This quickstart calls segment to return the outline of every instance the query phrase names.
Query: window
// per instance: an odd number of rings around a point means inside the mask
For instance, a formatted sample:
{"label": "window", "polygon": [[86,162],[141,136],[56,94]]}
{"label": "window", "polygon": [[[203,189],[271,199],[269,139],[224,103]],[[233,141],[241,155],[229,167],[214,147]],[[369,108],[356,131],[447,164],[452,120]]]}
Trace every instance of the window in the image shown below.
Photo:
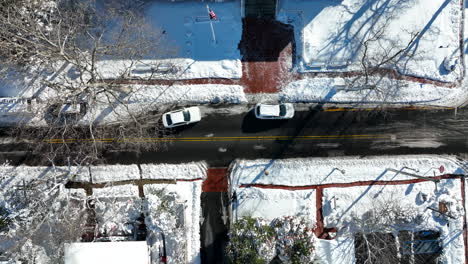
{"label": "window", "polygon": [[285,105],[282,104],[278,107],[280,108],[280,112],[279,115],[281,116],[285,116],[286,114],[286,109]]}
{"label": "window", "polygon": [[166,116],[166,120],[168,125],[172,125],[172,121],[169,114],[167,115]]}
{"label": "window", "polygon": [[186,110],[187,111],[183,111],[184,121],[188,122],[189,120],[190,122],[190,112]]}

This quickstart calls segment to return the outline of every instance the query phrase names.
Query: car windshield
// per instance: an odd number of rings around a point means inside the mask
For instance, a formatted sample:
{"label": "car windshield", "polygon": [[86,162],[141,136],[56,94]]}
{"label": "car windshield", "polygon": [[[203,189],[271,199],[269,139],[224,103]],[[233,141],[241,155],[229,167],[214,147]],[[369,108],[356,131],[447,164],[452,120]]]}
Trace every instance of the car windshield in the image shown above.
{"label": "car windshield", "polygon": [[190,122],[190,112],[186,110],[187,111],[183,111],[184,121],[188,122],[189,120]]}
{"label": "car windshield", "polygon": [[285,104],[284,106],[283,104],[279,106],[280,112],[280,116],[285,116],[286,114],[286,109]]}
{"label": "car windshield", "polygon": [[166,115],[166,120],[168,125],[171,125],[172,123],[172,119],[171,121],[170,115]]}

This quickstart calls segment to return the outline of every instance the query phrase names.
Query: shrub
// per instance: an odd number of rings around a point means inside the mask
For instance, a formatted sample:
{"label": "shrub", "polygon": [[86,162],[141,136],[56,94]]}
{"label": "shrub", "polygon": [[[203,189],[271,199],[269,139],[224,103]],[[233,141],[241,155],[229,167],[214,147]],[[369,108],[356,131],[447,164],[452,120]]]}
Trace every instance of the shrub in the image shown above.
{"label": "shrub", "polygon": [[230,240],[227,247],[227,254],[231,263],[252,263],[257,264],[268,263],[275,255],[274,247],[275,243],[274,239],[275,239],[274,229],[261,219],[255,219],[250,217],[246,217],[239,220],[232,225],[229,235]]}
{"label": "shrub", "polygon": [[282,263],[312,263],[314,256],[314,249],[315,237],[312,231],[312,227],[306,220],[302,218],[284,217],[275,219],[269,223],[262,219],[258,218],[244,217],[232,225],[229,235],[230,239],[227,248],[227,254],[231,263],[268,263],[276,256]]}

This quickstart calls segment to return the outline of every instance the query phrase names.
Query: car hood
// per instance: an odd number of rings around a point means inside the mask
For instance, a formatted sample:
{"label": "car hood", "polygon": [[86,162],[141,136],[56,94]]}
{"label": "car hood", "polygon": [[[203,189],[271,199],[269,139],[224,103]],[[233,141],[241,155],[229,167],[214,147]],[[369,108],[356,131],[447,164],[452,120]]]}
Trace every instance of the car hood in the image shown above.
{"label": "car hood", "polygon": [[192,122],[199,121],[201,120],[201,116],[200,111],[198,107],[193,107],[188,109],[190,113],[191,120],[190,121]]}

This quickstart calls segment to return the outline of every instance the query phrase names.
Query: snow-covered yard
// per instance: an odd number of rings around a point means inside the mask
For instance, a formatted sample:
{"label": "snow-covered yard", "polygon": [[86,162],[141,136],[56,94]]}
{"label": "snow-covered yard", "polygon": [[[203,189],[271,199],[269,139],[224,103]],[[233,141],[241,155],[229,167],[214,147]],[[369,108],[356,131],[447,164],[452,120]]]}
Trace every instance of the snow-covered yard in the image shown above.
{"label": "snow-covered yard", "polygon": [[[173,58],[162,60],[161,64],[176,65],[177,71],[158,76],[167,79],[225,78],[241,78],[242,72],[240,57],[240,53],[237,46],[241,38],[242,26],[240,10],[241,1],[233,0],[234,1],[210,2],[210,8],[215,11],[219,19],[213,22],[214,40],[205,2],[198,2],[150,1],[144,7],[144,15],[151,25],[161,30],[167,41],[165,44],[176,49],[177,53]],[[114,60],[100,62],[102,76],[113,78],[115,74],[133,62]],[[148,66],[151,58],[133,64],[131,77],[145,77],[150,75],[152,71]]]}
{"label": "snow-covered yard", "polygon": [[[281,0],[279,5],[277,18],[283,22],[293,24],[295,28],[295,35],[298,45],[297,49],[300,60],[300,71],[346,71],[358,69],[363,52],[363,43],[367,40],[380,36],[369,44],[368,56],[385,56],[386,52],[392,53],[407,46],[410,41],[412,34],[418,34],[414,42],[410,44],[407,55],[400,58],[397,69],[402,73],[438,80],[452,82],[460,78],[462,73],[459,42],[462,18],[460,1],[442,0],[425,1],[421,0],[406,0],[376,1],[354,0],[332,1],[321,0],[317,1]],[[453,71],[449,72],[443,67],[445,58],[458,60],[457,65]]]}

